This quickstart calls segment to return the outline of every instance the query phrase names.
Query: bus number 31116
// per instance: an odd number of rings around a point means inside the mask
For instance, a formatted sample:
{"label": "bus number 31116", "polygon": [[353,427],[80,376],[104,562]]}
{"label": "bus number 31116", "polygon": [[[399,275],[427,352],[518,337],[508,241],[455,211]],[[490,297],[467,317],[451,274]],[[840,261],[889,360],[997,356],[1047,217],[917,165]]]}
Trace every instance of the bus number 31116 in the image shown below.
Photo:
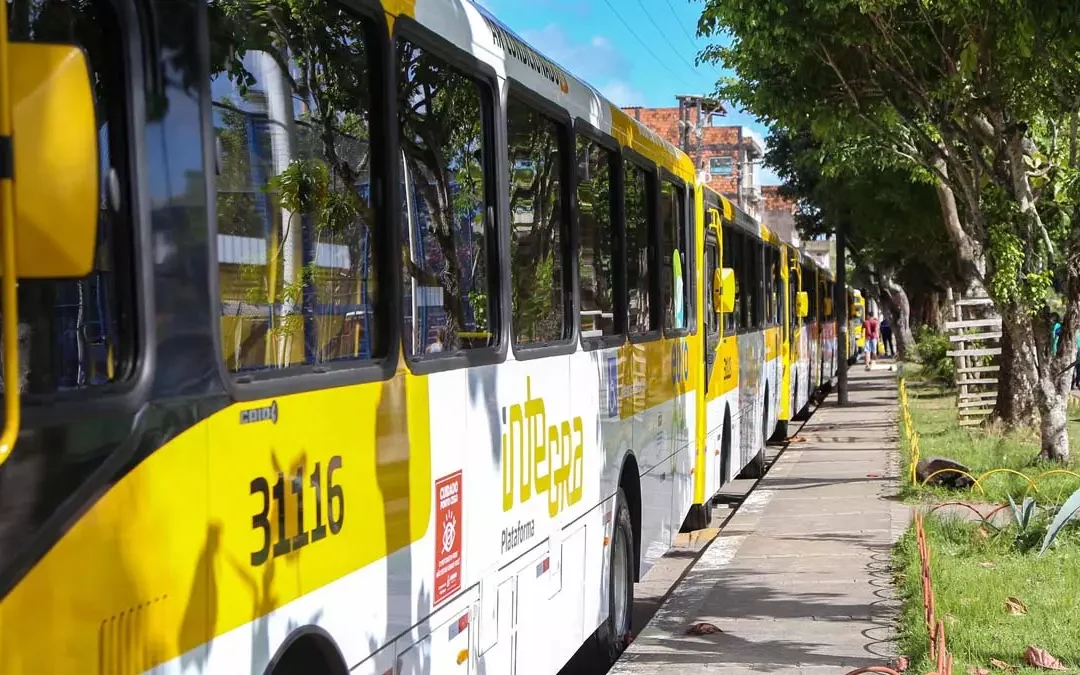
{"label": "bus number 31116", "polygon": [[[300,549],[307,545],[324,539],[328,534],[337,535],[343,527],[345,512],[343,487],[334,483],[335,471],[342,467],[342,456],[333,456],[328,463],[324,488],[321,462],[316,462],[311,473],[306,476],[304,466],[297,467],[288,480],[283,473],[278,472],[276,482],[272,489],[265,477],[257,477],[250,482],[250,495],[262,495],[262,504],[259,512],[252,516],[252,528],[262,532],[262,546],[250,554],[251,566],[258,566],[267,562],[271,554],[275,558]],[[310,488],[315,514],[315,526],[310,532],[305,529],[304,509],[305,477]],[[295,501],[294,535],[289,536],[289,521],[286,502],[286,483],[292,485],[290,490]],[[276,505],[276,542],[272,542],[273,529],[271,525],[271,501]]]}

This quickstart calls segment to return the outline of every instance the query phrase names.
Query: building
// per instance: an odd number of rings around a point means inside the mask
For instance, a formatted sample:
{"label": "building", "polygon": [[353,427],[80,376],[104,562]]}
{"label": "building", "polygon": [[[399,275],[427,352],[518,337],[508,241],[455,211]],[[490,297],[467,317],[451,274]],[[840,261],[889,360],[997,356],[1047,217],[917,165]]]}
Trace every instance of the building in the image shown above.
{"label": "building", "polygon": [[764,225],[777,234],[784,240],[790,242],[796,246],[800,246],[800,237],[795,225],[795,202],[780,193],[780,186],[762,186],[761,192],[764,205],[762,209],[761,218]]}
{"label": "building", "polygon": [[703,96],[677,95],[678,106],[669,108],[647,108],[636,106],[622,108],[625,112],[652,129],[693,158],[698,169],[701,180],[755,217],[763,219],[765,205],[759,179],[759,170],[764,154],[764,142],[760,135],[746,127],[720,124],[727,111],[721,102]]}

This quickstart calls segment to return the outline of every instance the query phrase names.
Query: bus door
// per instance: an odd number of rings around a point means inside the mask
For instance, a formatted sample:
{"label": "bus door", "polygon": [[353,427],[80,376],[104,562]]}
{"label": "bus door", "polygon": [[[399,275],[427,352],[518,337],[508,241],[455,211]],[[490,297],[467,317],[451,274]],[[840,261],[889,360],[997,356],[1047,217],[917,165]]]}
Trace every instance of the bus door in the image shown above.
{"label": "bus door", "polygon": [[707,231],[704,254],[705,262],[704,278],[705,286],[705,322],[706,336],[704,348],[705,368],[705,390],[708,391],[712,373],[717,357],[720,338],[720,314],[714,311],[712,302],[716,270],[720,269],[720,259],[719,242],[714,229],[710,227]]}

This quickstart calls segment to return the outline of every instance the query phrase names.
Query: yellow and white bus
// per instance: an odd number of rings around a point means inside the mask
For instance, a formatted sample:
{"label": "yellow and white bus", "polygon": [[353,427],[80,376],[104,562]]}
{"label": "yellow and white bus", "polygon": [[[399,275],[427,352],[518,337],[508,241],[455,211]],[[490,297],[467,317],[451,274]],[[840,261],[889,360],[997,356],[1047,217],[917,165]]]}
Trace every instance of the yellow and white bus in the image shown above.
{"label": "yellow and white bus", "polygon": [[68,672],[334,674],[506,673],[552,675],[580,648],[604,664],[617,656],[629,631],[634,582],[667,550],[681,525],[706,519],[708,499],[733,475],[762,473],[764,444],[835,374],[835,331],[824,299],[832,280],[798,252],[696,181],[690,159],[515,36],[489,14],[464,0],[86,0],[77,4],[14,0],[0,6],[0,182],[5,413],[0,438],[0,672],[10,675]]}

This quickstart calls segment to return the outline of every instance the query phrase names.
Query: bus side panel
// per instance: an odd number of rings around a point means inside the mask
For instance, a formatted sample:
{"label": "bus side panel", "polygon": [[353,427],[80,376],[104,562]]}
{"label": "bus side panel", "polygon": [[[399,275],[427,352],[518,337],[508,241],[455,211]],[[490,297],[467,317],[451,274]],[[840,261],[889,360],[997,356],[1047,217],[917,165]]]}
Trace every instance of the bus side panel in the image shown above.
{"label": "bus side panel", "polygon": [[737,335],[739,376],[739,424],[741,428],[739,449],[732,463],[733,474],[737,474],[758,452],[764,445],[763,431],[765,410],[763,401],[765,384],[765,343],[763,331],[756,331]]}
{"label": "bus side panel", "polygon": [[671,511],[674,489],[672,477],[674,469],[670,442],[674,403],[670,396],[673,389],[670,377],[669,354],[662,340],[640,344],[631,344],[626,348],[630,354],[633,397],[633,446],[640,469],[642,505],[641,522],[641,553],[640,570],[642,575],[666,552],[681,524],[673,522]]}
{"label": "bus side panel", "polygon": [[[740,440],[738,421],[739,378],[737,337],[732,336],[719,340],[706,398],[706,445],[705,449],[706,469],[706,499],[711,498],[733,477]],[[724,473],[724,435],[725,414],[729,425],[728,452],[731,456],[727,463],[727,474]]]}
{"label": "bus side panel", "polygon": [[768,397],[765,401],[765,410],[766,422],[764,443],[773,433],[779,418],[782,383],[782,376],[783,366],[781,356],[781,337],[782,329],[778,326],[765,329],[763,337],[765,346],[765,369]]}
{"label": "bus side panel", "polygon": [[672,535],[679,530],[695,500],[695,468],[698,452],[698,440],[695,432],[697,428],[697,391],[701,385],[703,373],[690,365],[704,361],[699,342],[696,335],[667,341],[670,357],[670,377],[674,390],[672,418],[662,420],[663,431],[671,440],[672,456],[673,490],[670,516],[675,529]]}

